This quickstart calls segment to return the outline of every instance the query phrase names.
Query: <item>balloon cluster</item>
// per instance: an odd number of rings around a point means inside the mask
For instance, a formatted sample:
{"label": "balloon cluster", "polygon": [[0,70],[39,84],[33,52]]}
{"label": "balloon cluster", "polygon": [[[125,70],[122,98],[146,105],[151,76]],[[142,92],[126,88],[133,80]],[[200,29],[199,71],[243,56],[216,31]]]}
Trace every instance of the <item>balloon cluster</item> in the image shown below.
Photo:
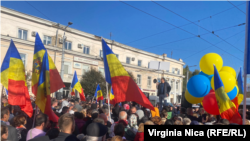
{"label": "balloon cluster", "polygon": [[201,103],[205,111],[213,115],[220,115],[219,110],[215,95],[214,80],[214,65],[215,65],[219,73],[221,79],[224,85],[224,87],[225,91],[230,99],[234,102],[233,100],[237,95],[239,91],[237,86],[236,79],[236,71],[232,68],[228,66],[223,66],[223,61],[220,55],[219,55],[215,53],[208,53],[201,58],[199,65],[201,70],[199,74],[194,76],[190,78],[187,84],[187,89],[185,93],[185,97],[188,102],[192,104],[194,104]]}

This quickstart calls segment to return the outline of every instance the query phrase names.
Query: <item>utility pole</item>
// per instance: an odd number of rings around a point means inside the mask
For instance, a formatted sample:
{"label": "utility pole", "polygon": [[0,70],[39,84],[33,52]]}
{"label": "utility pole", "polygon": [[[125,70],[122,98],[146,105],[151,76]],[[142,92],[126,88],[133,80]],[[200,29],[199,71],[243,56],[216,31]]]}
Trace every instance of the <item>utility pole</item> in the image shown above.
{"label": "utility pole", "polygon": [[[68,22],[68,24],[64,29],[63,41],[62,50],[61,66],[61,72],[60,73],[62,81],[63,81],[64,73],[64,56],[65,46],[64,48],[66,38],[65,35],[66,28],[70,25],[74,24],[70,22]],[[60,91],[63,95],[63,88],[61,88]]]}

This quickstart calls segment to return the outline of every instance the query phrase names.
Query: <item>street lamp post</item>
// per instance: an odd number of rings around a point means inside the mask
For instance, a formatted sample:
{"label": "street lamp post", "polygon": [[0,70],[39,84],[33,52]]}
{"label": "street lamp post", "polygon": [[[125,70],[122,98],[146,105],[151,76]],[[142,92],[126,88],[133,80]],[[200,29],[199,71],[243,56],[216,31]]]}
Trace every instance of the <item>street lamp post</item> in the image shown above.
{"label": "street lamp post", "polygon": [[[187,69],[187,78],[186,82],[188,83],[188,79],[189,75],[188,77],[189,72],[188,74],[189,71]],[[194,65],[192,66],[188,66],[190,69],[190,67],[194,67],[198,65]]]}
{"label": "street lamp post", "polygon": [[[64,73],[64,56],[65,46],[64,48],[65,42],[65,38],[66,40],[65,33],[66,29],[68,26],[74,24],[72,22],[68,22],[68,24],[64,29],[63,41],[62,50],[61,66],[61,73],[60,71],[61,78],[63,81]],[[60,92],[63,93],[63,88],[62,89],[61,87]]]}

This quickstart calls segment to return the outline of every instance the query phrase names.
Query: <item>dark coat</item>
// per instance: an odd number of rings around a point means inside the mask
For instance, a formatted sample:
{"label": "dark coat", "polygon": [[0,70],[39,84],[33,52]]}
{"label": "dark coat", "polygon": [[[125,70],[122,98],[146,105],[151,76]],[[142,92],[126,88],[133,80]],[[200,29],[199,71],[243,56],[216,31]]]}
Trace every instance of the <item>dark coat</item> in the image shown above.
{"label": "dark coat", "polygon": [[7,125],[3,122],[1,122],[2,125],[6,125],[8,129],[8,136],[7,140],[14,141],[18,141],[17,132],[16,128],[13,127],[9,125]]}
{"label": "dark coat", "polygon": [[[164,94],[166,94],[167,93],[169,97],[169,92],[171,91],[171,87],[168,82],[165,82],[164,85]],[[161,83],[160,82],[158,86],[157,87],[158,92],[157,90],[157,96],[161,95],[160,94],[160,87],[159,87]]]}
{"label": "dark coat", "polygon": [[61,132],[60,132],[57,138],[56,138],[52,141],[81,141],[73,135]]}

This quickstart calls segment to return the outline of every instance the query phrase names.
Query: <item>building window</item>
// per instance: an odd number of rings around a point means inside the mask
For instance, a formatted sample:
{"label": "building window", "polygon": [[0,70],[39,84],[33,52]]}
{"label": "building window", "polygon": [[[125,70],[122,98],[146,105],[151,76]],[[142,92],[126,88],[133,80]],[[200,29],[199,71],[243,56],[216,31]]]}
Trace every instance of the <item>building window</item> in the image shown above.
{"label": "building window", "polygon": [[138,60],[138,66],[141,66],[142,62],[142,60]]}
{"label": "building window", "polygon": [[173,89],[173,81],[171,81],[171,86]]}
{"label": "building window", "polygon": [[21,59],[24,65],[25,68],[26,65],[26,54],[20,53]]}
{"label": "building window", "polygon": [[172,73],[175,73],[175,68],[172,68]]}
{"label": "building window", "polygon": [[104,68],[99,68],[99,72],[104,76],[102,77],[105,77],[105,73]]}
{"label": "building window", "polygon": [[69,65],[68,64],[64,64],[64,74],[69,74]]}
{"label": "building window", "polygon": [[89,71],[89,66],[87,65],[82,65],[82,75],[83,75],[87,72]]}
{"label": "building window", "polygon": [[44,38],[43,43],[44,45],[48,45],[51,44],[51,37],[49,36],[45,36],[44,34]]}
{"label": "building window", "polygon": [[151,77],[149,75],[147,81],[147,86],[151,87]]}
{"label": "building window", "polygon": [[100,50],[100,57],[103,58],[103,52],[104,51]]}
{"label": "building window", "polygon": [[25,40],[27,40],[27,35],[28,31],[27,30],[19,29],[18,30],[18,38]]}
{"label": "building window", "polygon": [[130,62],[131,58],[129,57],[126,58],[126,63],[129,64],[130,64]]}
{"label": "building window", "polygon": [[141,75],[138,74],[137,77],[137,85],[141,85]]}
{"label": "building window", "polygon": [[64,48],[67,50],[71,50],[71,45],[72,43],[68,41],[65,41]]}
{"label": "building window", "polygon": [[119,54],[115,54],[118,60],[119,60]]}
{"label": "building window", "polygon": [[180,73],[180,69],[178,69],[177,72],[178,76]]}
{"label": "building window", "polygon": [[91,49],[87,46],[84,46],[83,49],[83,53],[85,54],[89,54],[89,49]]}
{"label": "building window", "polygon": [[176,88],[178,91],[178,82],[176,82]]}

